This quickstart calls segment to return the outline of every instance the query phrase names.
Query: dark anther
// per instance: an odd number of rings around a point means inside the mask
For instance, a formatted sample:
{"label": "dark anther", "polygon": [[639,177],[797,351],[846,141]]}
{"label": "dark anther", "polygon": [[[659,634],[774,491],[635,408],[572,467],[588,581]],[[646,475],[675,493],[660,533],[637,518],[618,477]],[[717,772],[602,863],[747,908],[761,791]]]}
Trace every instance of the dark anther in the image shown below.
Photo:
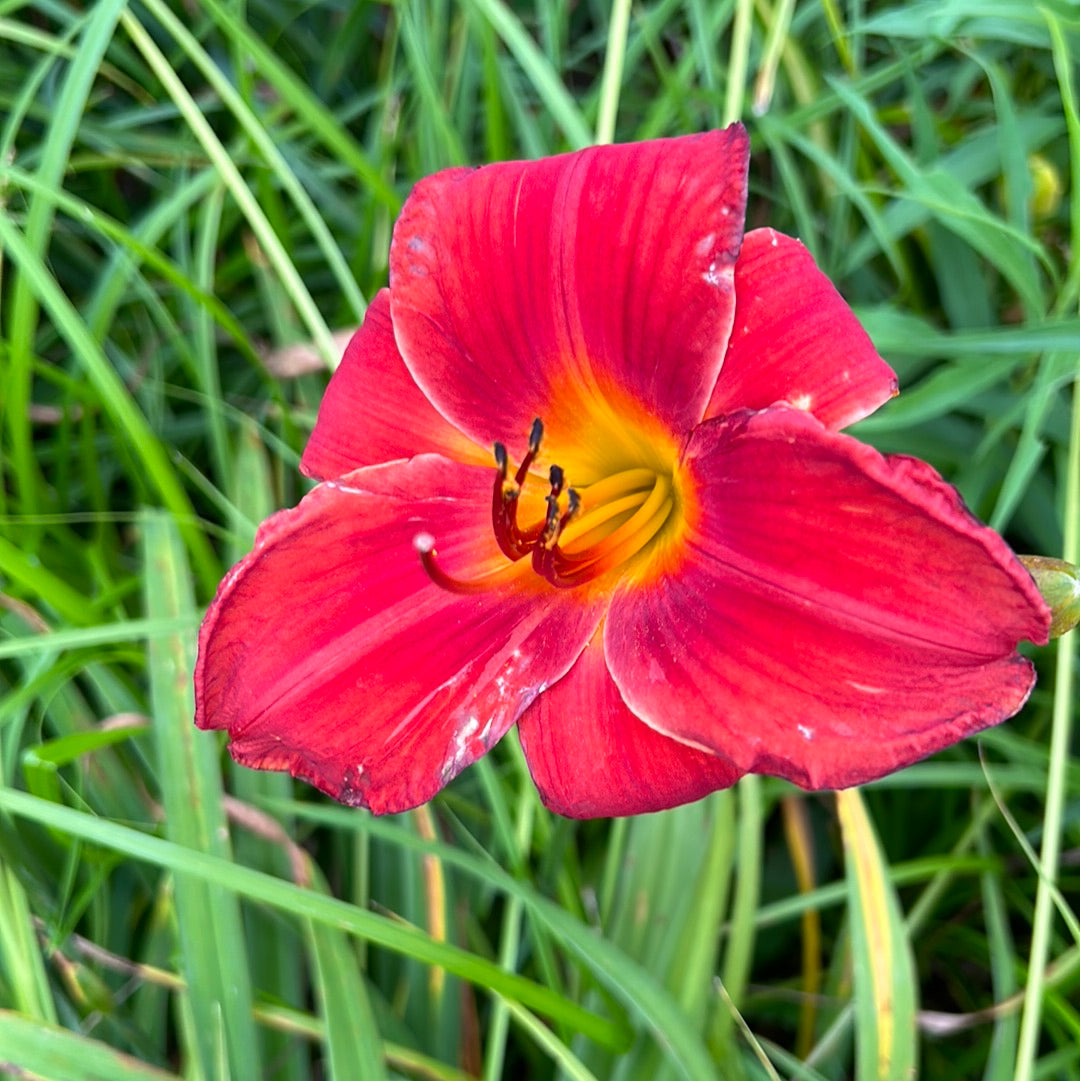
{"label": "dark anther", "polygon": [[493,450],[497,468],[504,479],[508,473],[508,456],[505,446],[499,442],[495,442]]}
{"label": "dark anther", "polygon": [[543,424],[540,418],[535,418],[531,427],[529,439],[529,451],[534,456],[538,453],[543,433]]}
{"label": "dark anther", "polygon": [[554,464],[550,467],[549,474],[549,480],[552,490],[552,494],[557,496],[562,492],[565,479],[564,470],[559,466]]}
{"label": "dark anther", "polygon": [[581,507],[581,495],[573,488],[568,489],[568,506],[565,520],[568,521],[575,517],[579,512]]}
{"label": "dark anther", "polygon": [[552,547],[556,542],[561,525],[560,518],[560,509],[557,496],[550,493],[546,498],[547,508],[544,526],[539,539],[540,546],[547,548]]}

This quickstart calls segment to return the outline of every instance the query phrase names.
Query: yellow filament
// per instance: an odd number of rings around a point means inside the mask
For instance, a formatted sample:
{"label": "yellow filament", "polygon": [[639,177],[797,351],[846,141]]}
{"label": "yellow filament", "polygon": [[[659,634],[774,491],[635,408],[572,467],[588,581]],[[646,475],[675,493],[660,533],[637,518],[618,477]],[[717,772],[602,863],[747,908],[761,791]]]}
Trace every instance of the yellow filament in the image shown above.
{"label": "yellow filament", "polygon": [[673,502],[671,495],[672,486],[669,478],[654,474],[652,491],[631,517],[601,540],[587,548],[570,551],[563,547],[564,556],[575,562],[591,562],[603,558],[610,562],[617,553],[620,560],[643,547],[660,528],[670,512]]}
{"label": "yellow filament", "polygon": [[598,506],[621,496],[637,491],[649,489],[653,484],[657,475],[655,471],[647,468],[634,468],[607,476],[593,484],[579,490],[584,500],[593,505]]}
{"label": "yellow filament", "polygon": [[[596,507],[568,523],[560,536],[560,543],[564,549],[574,547],[580,551],[595,540],[601,540],[612,532],[615,527],[609,524],[614,517],[635,511],[649,498],[649,493],[644,490]],[[593,534],[598,534],[594,539]]]}
{"label": "yellow filament", "polygon": [[675,502],[669,498],[663,504],[652,516],[649,520],[639,527],[633,535],[627,537],[617,546],[606,551],[603,555],[606,568],[614,567],[640,550],[656,535],[666,522]]}

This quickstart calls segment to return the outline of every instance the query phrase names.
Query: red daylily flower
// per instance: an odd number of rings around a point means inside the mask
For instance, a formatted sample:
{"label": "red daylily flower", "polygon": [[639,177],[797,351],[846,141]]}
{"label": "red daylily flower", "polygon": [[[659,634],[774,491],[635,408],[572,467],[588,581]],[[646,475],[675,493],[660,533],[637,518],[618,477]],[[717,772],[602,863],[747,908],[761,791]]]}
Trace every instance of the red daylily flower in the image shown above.
{"label": "red daylily flower", "polygon": [[838,432],[895,394],[895,376],[801,243],[765,228],[743,236],[749,140],[739,125],[724,131],[440,173],[416,185],[393,232],[389,276],[329,385],[301,469],[322,482],[299,505],[264,522],[253,550],[224,580],[202,628],[196,677],[198,725],[229,730],[233,757],[256,768],[288,770],[340,800],[384,814],[425,802],[515,724],[544,803],[576,817],[644,813],[696,799],[755,770],[812,788],[853,786],[902,767],[1018,711],[1035,679],[1017,641],[1046,642],[1049,614],[1031,579],[999,536],[973,519],[952,487],[921,461],[884,455]]}

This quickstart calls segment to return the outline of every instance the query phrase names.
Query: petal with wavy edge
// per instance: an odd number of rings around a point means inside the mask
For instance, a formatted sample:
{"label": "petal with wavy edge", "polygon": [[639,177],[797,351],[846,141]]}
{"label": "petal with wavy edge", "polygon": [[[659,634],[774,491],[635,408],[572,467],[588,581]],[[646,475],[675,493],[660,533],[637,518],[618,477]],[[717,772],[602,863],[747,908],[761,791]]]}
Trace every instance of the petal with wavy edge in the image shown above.
{"label": "petal with wavy edge", "polygon": [[605,652],[611,673],[629,707],[661,732],[721,754],[742,770],[777,774],[806,787],[845,787],[884,775],[1014,714],[1024,702],[1035,678],[1030,663],[1014,651],[1019,639],[1046,642],[1049,614],[1030,578],[998,535],[971,518],[956,492],[926,464],[907,458],[888,458],[846,436],[827,431],[811,415],[781,407],[704,423],[692,437],[685,461],[686,483],[697,501],[681,562],[646,588],[624,588],[614,596],[605,625]]}
{"label": "petal with wavy edge", "polygon": [[880,356],[850,308],[799,241],[766,228],[747,233],[735,269],[736,312],[726,357],[705,416],[712,418],[745,408],[760,409],[781,402],[809,411],[828,427],[836,430],[865,417],[898,392],[896,375]]}
{"label": "petal with wavy edge", "polygon": [[390,314],[389,290],[383,289],[372,299],[361,328],[352,336],[341,363],[331,378],[319,409],[317,421],[299,466],[305,475],[325,480],[337,478],[358,468],[424,453],[441,453],[453,458],[483,464],[490,462],[490,451],[477,446],[440,415],[425,397],[406,368],[395,343]]}
{"label": "petal with wavy edge", "polygon": [[728,760],[672,740],[647,726],[627,708],[607,670],[601,633],[597,633],[569,673],[537,699],[521,718],[518,729],[529,768],[546,807],[560,814],[576,818],[634,815],[662,810],[695,800],[734,783],[741,774]]}
{"label": "petal with wavy edge", "polygon": [[[233,757],[257,768],[288,770],[345,803],[367,806],[376,813],[402,811],[429,799],[463,768],[489,749],[541,691],[568,671],[603,614],[595,601],[549,588],[526,567],[509,565],[498,551],[489,529],[492,471],[431,455],[363,470],[317,487],[297,508],[274,515],[259,530],[255,550],[226,577],[204,623],[196,669],[197,724],[229,731]],[[422,531],[436,537],[441,567],[461,579],[494,574],[489,591],[464,594],[445,591],[428,579],[412,543]]]}
{"label": "petal with wavy edge", "polygon": [[520,457],[533,417],[542,417],[552,438],[588,439],[583,418],[596,413],[596,402],[628,400],[645,404],[667,431],[685,434],[701,419],[720,368],[733,317],[733,270],[742,237],[748,158],[747,133],[737,124],[725,131],[634,144],[599,147],[534,162],[515,162],[442,172],[418,183],[407,201],[394,232],[390,260],[393,327],[406,364],[435,407],[482,446],[499,439]]}

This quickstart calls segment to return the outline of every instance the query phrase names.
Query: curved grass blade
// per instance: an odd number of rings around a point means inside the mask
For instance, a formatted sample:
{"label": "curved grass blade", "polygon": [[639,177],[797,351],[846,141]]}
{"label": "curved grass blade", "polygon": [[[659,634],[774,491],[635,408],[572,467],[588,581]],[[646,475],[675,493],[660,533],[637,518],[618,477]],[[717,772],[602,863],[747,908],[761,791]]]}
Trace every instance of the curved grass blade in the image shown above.
{"label": "curved grass blade", "polygon": [[[460,948],[437,942],[416,928],[195,849],[188,848],[94,816],[10,789],[0,789],[0,809],[134,858],[218,886],[250,900],[276,907],[279,911],[341,929],[374,945],[381,946],[424,963],[443,966],[447,971],[492,992],[500,993],[601,1043],[615,1048],[626,1047],[627,1037],[624,1027],[590,1012],[524,977],[505,972],[496,964]],[[574,930],[577,941],[594,933],[583,926]],[[644,974],[630,965],[630,986]],[[711,1071],[687,1076],[712,1079]]]}
{"label": "curved grass blade", "polygon": [[0,1072],[7,1073],[6,1066],[15,1067],[19,1072],[12,1075],[18,1076],[62,1079],[66,1081],[181,1081],[177,1075],[147,1064],[115,1050],[104,1043],[52,1025],[37,1022],[10,1011],[0,1010]]}
{"label": "curved grass blade", "polygon": [[916,978],[908,937],[877,839],[858,788],[836,792],[838,814],[844,845],[849,902],[854,977],[857,1065],[857,1081],[907,1081],[917,1073]]}

